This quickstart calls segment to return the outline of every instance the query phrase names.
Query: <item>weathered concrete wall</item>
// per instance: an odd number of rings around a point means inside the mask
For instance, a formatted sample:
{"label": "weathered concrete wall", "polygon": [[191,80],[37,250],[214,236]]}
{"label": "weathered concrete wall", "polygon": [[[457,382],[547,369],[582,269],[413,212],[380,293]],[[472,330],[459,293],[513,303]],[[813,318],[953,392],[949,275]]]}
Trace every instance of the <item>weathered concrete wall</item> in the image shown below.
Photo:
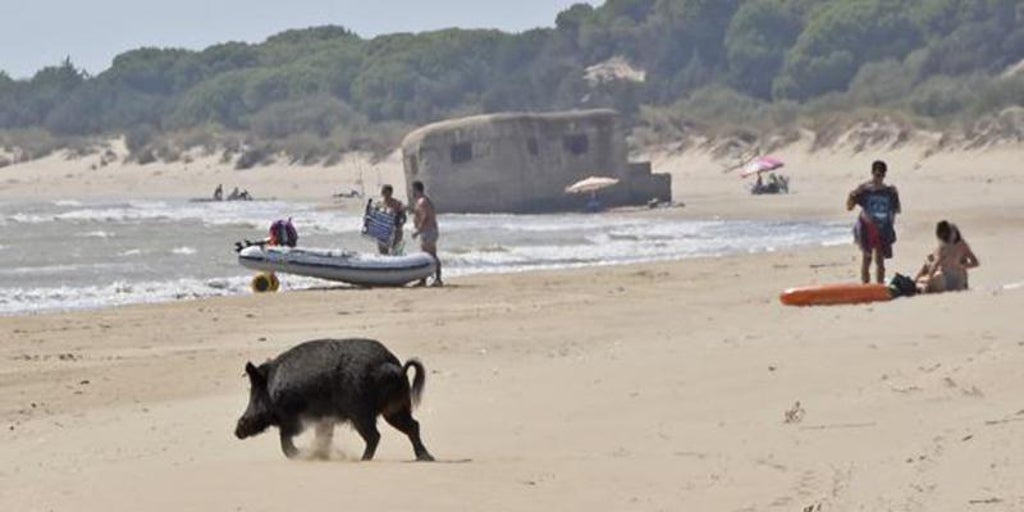
{"label": "weathered concrete wall", "polygon": [[402,143],[406,182],[423,181],[440,212],[533,212],[578,209],[587,198],[565,195],[564,188],[590,175],[620,178],[619,184],[600,193],[601,202],[611,205],[643,203],[654,197],[670,198],[670,183],[665,179],[652,179],[648,165],[646,175],[628,164],[624,131],[618,114],[610,109],[539,114],[496,114],[446,121],[422,127],[409,134]]}

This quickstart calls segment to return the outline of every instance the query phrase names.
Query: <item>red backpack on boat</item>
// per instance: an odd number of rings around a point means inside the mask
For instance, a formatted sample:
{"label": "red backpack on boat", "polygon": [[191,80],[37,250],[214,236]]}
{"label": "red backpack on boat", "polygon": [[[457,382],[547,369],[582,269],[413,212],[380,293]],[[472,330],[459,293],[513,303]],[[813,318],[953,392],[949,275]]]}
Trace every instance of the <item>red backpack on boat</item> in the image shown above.
{"label": "red backpack on boat", "polygon": [[269,230],[270,239],[268,245],[275,246],[279,246],[296,247],[298,239],[298,234],[292,222],[291,218],[285,220],[281,219],[273,222]]}

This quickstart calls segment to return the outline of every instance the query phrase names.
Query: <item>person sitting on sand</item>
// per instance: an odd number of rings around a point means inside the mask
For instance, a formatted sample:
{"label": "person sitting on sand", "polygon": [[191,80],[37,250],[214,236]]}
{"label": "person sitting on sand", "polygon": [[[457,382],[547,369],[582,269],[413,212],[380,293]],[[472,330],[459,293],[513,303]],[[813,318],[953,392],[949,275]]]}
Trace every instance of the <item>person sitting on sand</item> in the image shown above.
{"label": "person sitting on sand", "polygon": [[239,191],[238,187],[234,187],[230,194],[228,195],[227,200],[231,201],[239,199],[240,195],[240,191]]}
{"label": "person sitting on sand", "polygon": [[954,223],[943,220],[936,225],[936,235],[939,241],[938,247],[928,258],[926,262],[915,278],[920,293],[937,293],[947,291],[959,291],[968,289],[968,279],[967,270],[978,267],[980,263]]}
{"label": "person sitting on sand", "polygon": [[876,264],[876,283],[885,283],[885,272],[884,259],[892,258],[892,245],[897,240],[894,228],[895,216],[901,212],[900,200],[896,187],[883,183],[887,170],[887,164],[881,160],[872,163],[872,180],[861,185],[849,194],[846,205],[848,211],[859,205],[862,209],[854,228],[854,238],[862,252],[861,278],[864,284],[870,283],[870,268],[872,257]]}

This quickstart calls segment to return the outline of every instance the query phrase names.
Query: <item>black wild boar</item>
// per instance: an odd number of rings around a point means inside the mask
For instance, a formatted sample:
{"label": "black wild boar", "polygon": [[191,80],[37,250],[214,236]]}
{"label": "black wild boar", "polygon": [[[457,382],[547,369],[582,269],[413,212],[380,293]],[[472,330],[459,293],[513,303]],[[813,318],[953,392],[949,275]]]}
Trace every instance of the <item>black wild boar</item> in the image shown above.
{"label": "black wild boar", "polygon": [[[273,426],[278,426],[282,450],[289,459],[298,454],[292,438],[300,433],[306,424],[316,424],[316,450],[323,455],[329,448],[336,423],[349,422],[366,442],[362,460],[372,460],[380,437],[376,424],[378,415],[383,415],[387,422],[410,438],[417,460],[427,461],[434,460],[421,441],[418,422],[411,416],[412,407],[419,402],[425,383],[425,369],[417,359],[411,359],[403,366],[397,358],[378,341],[366,339],[322,340],[305,342],[284,352],[277,357],[257,367],[250,362],[245,366],[251,383],[249,406],[238,421],[235,433],[240,440],[256,435]],[[409,367],[415,369],[411,388],[406,376]]]}

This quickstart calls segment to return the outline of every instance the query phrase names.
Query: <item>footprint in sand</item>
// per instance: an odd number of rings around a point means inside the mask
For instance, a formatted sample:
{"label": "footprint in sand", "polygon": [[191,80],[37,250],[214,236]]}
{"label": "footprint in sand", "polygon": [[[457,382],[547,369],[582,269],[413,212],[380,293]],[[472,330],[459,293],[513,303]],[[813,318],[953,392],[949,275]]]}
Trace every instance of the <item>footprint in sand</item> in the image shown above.
{"label": "footprint in sand", "polygon": [[784,423],[789,424],[794,424],[799,423],[803,420],[806,411],[802,408],[801,404],[798,400],[792,408],[784,412]]}
{"label": "footprint in sand", "polygon": [[[800,475],[794,488],[796,495],[802,498],[807,498],[817,493],[818,491],[820,482],[818,476],[815,472],[805,470]],[[820,508],[820,503],[818,505]]]}

